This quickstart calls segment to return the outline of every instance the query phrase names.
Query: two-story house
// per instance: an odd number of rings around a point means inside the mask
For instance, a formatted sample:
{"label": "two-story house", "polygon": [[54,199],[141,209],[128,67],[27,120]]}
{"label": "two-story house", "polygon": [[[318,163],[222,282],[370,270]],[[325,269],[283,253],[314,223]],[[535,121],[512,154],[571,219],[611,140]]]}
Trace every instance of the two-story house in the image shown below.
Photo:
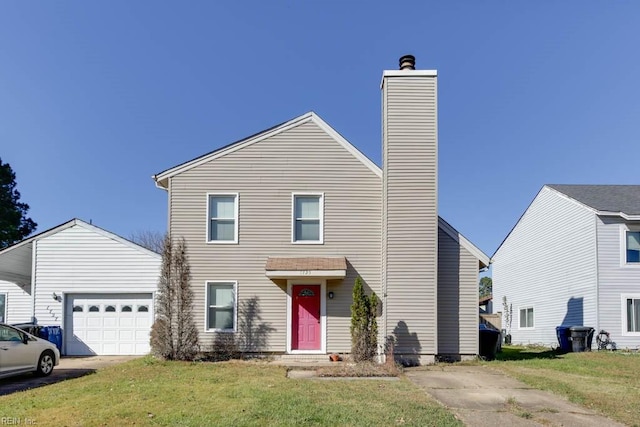
{"label": "two-story house", "polygon": [[244,339],[244,350],[299,355],[350,351],[350,309],[354,279],[361,276],[369,293],[375,291],[381,302],[378,320],[381,347],[392,336],[397,356],[414,363],[432,362],[439,354],[463,359],[478,354],[478,270],[487,266],[490,259],[437,215],[437,71],[415,69],[413,56],[404,56],[399,70],[383,72],[382,82],[383,169],[372,162],[313,112],[306,114],[172,168],[153,176],[157,186],[167,191],[169,206],[169,230],[172,236],[186,238],[195,296],[195,314],[203,350],[214,345],[220,333],[235,333]]}
{"label": "two-story house", "polygon": [[640,185],[545,185],[540,191],[493,256],[493,294],[496,310],[501,310],[504,296],[514,315],[511,330],[513,343],[536,343],[557,346],[556,327],[584,325],[595,328],[595,333],[604,328],[619,348],[640,348]]}

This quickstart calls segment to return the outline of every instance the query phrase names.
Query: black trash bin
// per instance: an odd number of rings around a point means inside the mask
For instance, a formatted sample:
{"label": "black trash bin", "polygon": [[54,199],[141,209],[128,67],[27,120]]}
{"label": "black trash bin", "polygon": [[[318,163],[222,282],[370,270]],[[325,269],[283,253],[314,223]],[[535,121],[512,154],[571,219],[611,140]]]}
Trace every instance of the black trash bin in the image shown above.
{"label": "black trash bin", "polygon": [[498,346],[498,342],[500,338],[500,332],[496,330],[490,328],[483,324],[479,324],[479,355],[486,360],[491,360],[495,359],[497,351]]}
{"label": "black trash bin", "polygon": [[569,328],[572,344],[572,352],[580,352],[591,351],[591,345],[594,328],[590,327],[580,326],[573,326]]}
{"label": "black trash bin", "polygon": [[28,333],[37,337],[42,337],[40,336],[41,332],[41,327],[33,323],[24,323],[20,324],[15,324],[11,325],[22,330]]}

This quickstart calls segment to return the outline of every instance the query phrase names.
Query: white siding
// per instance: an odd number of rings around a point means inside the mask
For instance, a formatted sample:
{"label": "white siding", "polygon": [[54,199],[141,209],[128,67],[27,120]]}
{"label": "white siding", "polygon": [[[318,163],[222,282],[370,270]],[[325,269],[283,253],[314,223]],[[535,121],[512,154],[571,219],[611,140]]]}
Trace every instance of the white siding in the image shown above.
{"label": "white siding", "polygon": [[[596,327],[596,284],[597,280],[596,257],[596,236],[595,213],[548,188],[544,186],[493,258],[493,287],[494,311],[503,311],[502,300],[504,295],[513,308],[512,339],[514,343],[537,343],[552,346],[558,346],[555,327],[559,325],[582,325]],[[519,308],[534,307],[534,327],[530,329],[519,329]]]}
{"label": "white siding", "polygon": [[64,293],[127,293],[154,292],[157,286],[160,264],[160,258],[81,226],[76,225],[39,240],[36,246],[36,261],[35,316],[39,325],[62,325],[62,311],[63,301],[53,299],[53,294],[60,296]]}
{"label": "white siding", "polygon": [[598,218],[597,222],[598,242],[599,304],[599,317],[600,321],[599,328],[608,331],[612,340],[617,344],[618,348],[638,348],[640,344],[640,334],[626,334],[626,311],[623,307],[622,295],[635,295],[640,296],[640,266],[625,266],[625,252],[624,232],[628,226],[635,227],[640,227],[640,222],[626,222],[620,218]]}
{"label": "white siding", "polygon": [[425,77],[407,70],[406,76],[385,76],[383,83],[383,167],[384,178],[383,207],[384,212],[382,258],[384,263],[386,303],[386,334],[395,337],[397,355],[408,355],[418,362],[430,362],[437,353],[437,278],[438,234],[437,199],[437,81],[435,76]]}
{"label": "white siding", "polygon": [[6,304],[7,310],[5,322],[10,324],[15,323],[26,323],[31,321],[32,313],[32,299],[30,293],[30,286],[21,286],[12,282],[0,281],[0,294],[6,294]]}
{"label": "white siding", "polygon": [[[380,296],[380,255],[381,181],[379,177],[313,122],[307,122],[246,147],[178,174],[169,180],[170,228],[172,236],[186,239],[191,268],[196,320],[203,350],[209,350],[216,337],[215,332],[205,332],[205,281],[237,281],[239,307],[254,300],[257,308],[248,319],[248,313],[239,313],[239,322],[244,320],[255,329],[251,333],[260,335],[255,351],[285,352],[287,329],[287,280],[271,280],[265,277],[265,266],[268,256],[346,256],[348,263],[347,277],[343,280],[328,280],[327,291],[334,291],[334,298],[327,301],[327,352],[350,352],[350,310],[352,287],[356,276],[360,275],[366,284],[367,293],[374,291]],[[295,244],[291,242],[292,192],[324,193],[324,244]],[[239,214],[238,244],[206,244],[207,193],[238,192]]]}

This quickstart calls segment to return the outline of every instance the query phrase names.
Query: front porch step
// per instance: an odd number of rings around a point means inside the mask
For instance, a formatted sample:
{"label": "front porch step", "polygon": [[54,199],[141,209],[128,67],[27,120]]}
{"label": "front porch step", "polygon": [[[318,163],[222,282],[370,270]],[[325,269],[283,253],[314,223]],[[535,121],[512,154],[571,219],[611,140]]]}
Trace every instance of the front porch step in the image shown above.
{"label": "front porch step", "polygon": [[[272,364],[284,365],[290,367],[312,368],[315,367],[336,365],[345,362],[332,362],[329,357],[329,354],[284,354],[274,358]],[[346,358],[342,354],[341,357]]]}

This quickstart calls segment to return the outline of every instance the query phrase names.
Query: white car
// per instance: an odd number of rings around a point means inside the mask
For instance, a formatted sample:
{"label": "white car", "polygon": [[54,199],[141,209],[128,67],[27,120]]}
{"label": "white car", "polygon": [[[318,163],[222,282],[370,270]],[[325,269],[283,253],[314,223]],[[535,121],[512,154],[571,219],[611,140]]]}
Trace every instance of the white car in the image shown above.
{"label": "white car", "polygon": [[16,375],[28,372],[35,372],[36,375],[42,376],[46,376],[52,373],[54,366],[58,365],[60,360],[60,354],[58,349],[53,343],[34,336],[26,332],[11,326],[0,323],[0,378]]}

